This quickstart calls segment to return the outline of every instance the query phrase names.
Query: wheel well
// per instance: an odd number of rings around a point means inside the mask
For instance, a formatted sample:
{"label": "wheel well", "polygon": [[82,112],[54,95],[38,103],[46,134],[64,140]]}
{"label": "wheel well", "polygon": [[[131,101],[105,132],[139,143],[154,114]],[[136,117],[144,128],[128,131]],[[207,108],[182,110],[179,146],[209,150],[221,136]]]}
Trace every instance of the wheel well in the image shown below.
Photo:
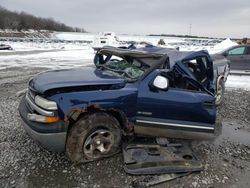
{"label": "wheel well", "polygon": [[123,112],[119,110],[112,109],[105,112],[111,115],[117,119],[122,129],[126,126],[127,122],[128,122],[126,117],[124,113]]}
{"label": "wheel well", "polygon": [[100,112],[106,113],[116,118],[119,123],[121,127],[121,129],[124,129],[128,123],[128,121],[125,114],[121,110],[113,109],[105,110],[94,108],[90,107],[92,108],[87,108],[87,110],[85,111],[72,111],[71,114],[70,112],[68,117],[69,123],[68,130],[73,126],[75,122],[76,122],[81,118],[84,116],[95,113]]}

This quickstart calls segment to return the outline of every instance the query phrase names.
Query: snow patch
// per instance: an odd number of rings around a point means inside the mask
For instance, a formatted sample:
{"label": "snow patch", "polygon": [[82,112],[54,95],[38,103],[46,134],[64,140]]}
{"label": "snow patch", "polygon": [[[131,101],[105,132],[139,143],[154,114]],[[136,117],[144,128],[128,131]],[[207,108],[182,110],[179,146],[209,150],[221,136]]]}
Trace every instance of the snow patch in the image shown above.
{"label": "snow patch", "polygon": [[210,51],[211,54],[217,53],[222,51],[233,46],[235,46],[239,44],[237,43],[232,41],[228,38],[224,40],[220,43],[215,45]]}
{"label": "snow patch", "polygon": [[227,89],[233,89],[237,88],[241,89],[250,90],[250,76],[244,75],[229,75],[228,77],[225,85]]}

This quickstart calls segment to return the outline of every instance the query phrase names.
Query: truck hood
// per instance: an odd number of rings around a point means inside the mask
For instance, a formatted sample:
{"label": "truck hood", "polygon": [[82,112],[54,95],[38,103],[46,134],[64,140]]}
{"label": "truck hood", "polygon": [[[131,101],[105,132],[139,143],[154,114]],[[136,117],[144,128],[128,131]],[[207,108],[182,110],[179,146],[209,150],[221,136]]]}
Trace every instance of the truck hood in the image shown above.
{"label": "truck hood", "polygon": [[99,70],[94,67],[83,67],[85,68],[72,69],[62,70],[58,70],[43,72],[35,76],[34,77],[29,83],[29,87],[36,92],[41,94],[48,90],[62,88],[77,87],[81,86],[100,85],[102,85],[125,84],[125,80],[116,76],[110,74],[104,71]]}

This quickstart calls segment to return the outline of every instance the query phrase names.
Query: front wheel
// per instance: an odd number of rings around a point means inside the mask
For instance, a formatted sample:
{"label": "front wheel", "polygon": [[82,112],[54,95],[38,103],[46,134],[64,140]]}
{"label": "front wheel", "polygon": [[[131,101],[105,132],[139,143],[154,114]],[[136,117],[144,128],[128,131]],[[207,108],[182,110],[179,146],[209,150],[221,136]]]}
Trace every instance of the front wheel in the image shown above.
{"label": "front wheel", "polygon": [[108,114],[99,112],[100,113],[88,114],[78,120],[73,127],[69,130],[66,145],[66,154],[71,161],[80,162],[86,162],[100,159],[106,157],[112,156],[120,150],[121,134],[119,123],[116,118]]}
{"label": "front wheel", "polygon": [[223,79],[220,79],[216,90],[216,98],[215,102],[216,106],[218,106],[222,104],[224,98],[225,88],[225,83]]}

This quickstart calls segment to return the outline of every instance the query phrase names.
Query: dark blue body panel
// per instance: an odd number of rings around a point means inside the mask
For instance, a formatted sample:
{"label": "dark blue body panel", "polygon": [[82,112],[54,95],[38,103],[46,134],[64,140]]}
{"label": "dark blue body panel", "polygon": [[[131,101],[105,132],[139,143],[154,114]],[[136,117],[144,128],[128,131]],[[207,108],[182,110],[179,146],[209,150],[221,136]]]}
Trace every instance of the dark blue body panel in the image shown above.
{"label": "dark blue body panel", "polygon": [[208,124],[214,126],[216,114],[215,106],[207,106],[203,104],[207,102],[213,103],[214,97],[205,92],[197,92],[174,88],[170,88],[166,91],[159,90],[155,91],[151,91],[149,84],[156,76],[160,74],[160,70],[155,70],[142,81],[133,83],[127,83],[123,88],[112,90],[104,90],[84,91],[61,93],[50,96],[48,99],[56,102],[59,108],[58,112],[61,117],[67,116],[71,111],[76,109],[83,110],[93,104],[98,106],[101,110],[116,109],[122,111],[126,115],[127,119],[133,123],[136,123],[136,120],[149,119],[164,121],[180,124],[197,124],[199,127],[202,124]]}
{"label": "dark blue body panel", "polygon": [[[103,60],[98,62],[105,63],[112,60],[111,56],[117,56],[126,62],[126,68],[118,70],[106,69],[102,66],[42,72],[29,81],[29,89],[19,106],[19,112],[24,122],[24,127],[29,134],[47,148],[64,150],[67,137],[68,128],[75,124],[82,113],[100,111],[108,113],[116,118],[121,125],[123,133],[144,135],[156,137],[165,137],[195,139],[200,136],[203,140],[208,132],[211,137],[215,130],[216,111],[215,102],[215,85],[217,77],[214,74],[214,69],[213,62],[209,55],[206,51],[194,52],[184,52],[151,46],[139,49],[128,48],[123,49],[112,47],[102,48],[97,57]],[[197,64],[205,62],[199,69],[203,69],[199,74],[190,68],[190,64],[194,59],[192,58],[197,58]],[[134,79],[128,79],[129,75],[129,71],[138,71],[138,69],[145,72]],[[166,88],[159,87],[153,83],[156,77],[165,80]],[[45,120],[53,120],[54,116],[56,120],[47,122]],[[131,67],[127,66],[127,63],[131,63]],[[204,76],[201,80],[200,75]],[[101,58],[106,57],[106,60]]]}
{"label": "dark blue body panel", "polygon": [[43,93],[51,89],[65,88],[70,87],[75,87],[93,85],[119,84],[125,82],[124,79],[116,77],[116,76],[109,74],[107,72],[99,70],[94,67],[83,67],[85,68],[72,69],[62,70],[58,70],[43,72],[37,75],[30,81],[29,86],[37,92],[42,94]]}
{"label": "dark blue body panel", "polygon": [[[208,53],[204,51],[198,52],[187,52],[183,53],[154,47],[145,48],[143,53],[133,52],[137,59],[141,57],[150,56],[147,52],[154,52],[153,56],[156,59],[171,52],[170,61],[175,61],[175,65],[171,66],[169,71],[178,72],[185,79],[198,82],[193,74],[183,62],[190,60],[196,57],[203,57],[207,58],[206,69],[207,82],[199,83],[196,90],[189,90],[189,88],[182,89],[177,87],[171,86],[166,90],[156,89],[152,89],[151,85],[153,80],[159,75],[165,71],[160,64],[165,62],[152,63],[149,58],[146,64],[152,66],[146,76],[133,82],[129,82],[124,79],[99,68],[91,67],[87,67],[76,69],[52,71],[44,72],[36,76],[30,81],[29,86],[35,93],[57,103],[58,113],[61,119],[67,119],[74,110],[85,112],[91,105],[103,111],[112,109],[123,113],[128,122],[135,126],[155,128],[156,127],[164,129],[172,129],[188,131],[213,132],[216,118],[216,108],[214,104],[215,99],[213,91],[213,63]],[[128,55],[129,51],[123,50],[122,53]],[[119,55],[119,48],[114,52]]]}
{"label": "dark blue body panel", "polygon": [[129,119],[134,117],[136,113],[137,90],[137,85],[136,83],[134,84],[126,84],[126,86],[125,87],[118,90],[105,90],[85,91],[79,92],[63,93],[54,95],[50,97],[49,98],[49,99],[54,101],[58,104],[59,108],[59,115],[64,116],[68,114],[71,110],[78,109],[85,109],[89,106],[93,104],[98,105],[99,108],[104,110],[111,109],[117,109],[123,111]]}
{"label": "dark blue body panel", "polygon": [[140,83],[137,102],[137,111],[141,112],[145,112],[145,117],[149,117],[169,120],[179,122],[187,121],[188,122],[197,122],[203,123],[214,124],[215,122],[216,113],[215,106],[207,106],[203,104],[207,102],[214,102],[214,97],[204,92],[195,92],[191,90],[187,90],[175,88],[170,88],[166,91],[162,90],[152,91],[148,84],[152,80],[158,75],[160,74],[160,70],[156,70],[150,74],[142,83]]}

